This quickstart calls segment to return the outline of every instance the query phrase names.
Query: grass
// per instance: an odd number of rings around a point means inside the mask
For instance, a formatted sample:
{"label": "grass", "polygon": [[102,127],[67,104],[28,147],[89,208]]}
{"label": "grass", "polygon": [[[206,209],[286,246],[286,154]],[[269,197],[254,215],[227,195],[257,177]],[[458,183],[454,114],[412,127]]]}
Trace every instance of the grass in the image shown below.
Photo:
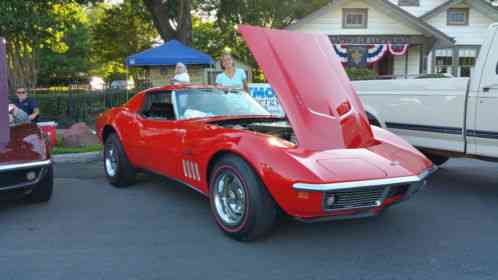
{"label": "grass", "polygon": [[65,147],[61,136],[57,134],[57,142],[56,146],[52,148],[52,154],[57,155],[63,154],[78,153],[97,152],[102,151],[103,147],[101,144],[93,145],[82,147]]}
{"label": "grass", "polygon": [[53,148],[52,153],[52,154],[56,155],[61,154],[78,153],[95,152],[102,151],[102,145],[98,144],[99,145],[94,145],[82,147],[72,148],[74,147],[65,147],[57,145]]}

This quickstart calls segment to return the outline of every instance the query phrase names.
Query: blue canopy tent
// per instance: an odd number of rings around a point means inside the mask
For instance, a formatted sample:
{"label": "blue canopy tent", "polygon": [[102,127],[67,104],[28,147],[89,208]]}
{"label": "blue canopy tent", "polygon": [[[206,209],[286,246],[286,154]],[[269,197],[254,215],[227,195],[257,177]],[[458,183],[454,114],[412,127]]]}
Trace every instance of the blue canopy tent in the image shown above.
{"label": "blue canopy tent", "polygon": [[[194,68],[188,68],[192,78],[193,71],[198,74],[199,68],[211,68],[216,63],[211,56],[187,46],[176,40],[171,40],[166,43],[157,47],[149,49],[139,53],[129,56],[126,60],[127,75],[126,79],[128,79],[128,67],[138,67],[145,68],[149,74],[151,69],[169,69],[174,68],[175,65],[180,62],[186,65],[190,65]],[[204,65],[209,67],[201,67]]]}
{"label": "blue canopy tent", "polygon": [[127,67],[163,66],[176,65],[179,61],[187,65],[212,65],[216,63],[209,55],[188,47],[176,40],[171,40],[166,43],[158,47],[149,49],[139,53],[129,56],[126,61]]}

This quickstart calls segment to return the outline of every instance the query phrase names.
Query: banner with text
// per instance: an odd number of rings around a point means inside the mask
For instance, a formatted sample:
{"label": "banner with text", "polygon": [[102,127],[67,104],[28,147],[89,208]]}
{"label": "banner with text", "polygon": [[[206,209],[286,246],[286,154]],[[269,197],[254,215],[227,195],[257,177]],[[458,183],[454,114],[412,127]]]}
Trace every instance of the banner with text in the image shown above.
{"label": "banner with text", "polygon": [[269,84],[261,83],[250,83],[249,86],[249,94],[257,101],[267,110],[274,115],[285,115],[280,105],[278,98],[276,94]]}

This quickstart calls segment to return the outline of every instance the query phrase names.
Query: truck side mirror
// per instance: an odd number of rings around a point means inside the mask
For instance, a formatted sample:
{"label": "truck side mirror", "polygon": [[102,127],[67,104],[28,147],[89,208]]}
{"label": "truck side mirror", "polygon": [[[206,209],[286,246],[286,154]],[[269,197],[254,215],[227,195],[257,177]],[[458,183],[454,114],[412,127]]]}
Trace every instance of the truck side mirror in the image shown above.
{"label": "truck side mirror", "polygon": [[496,70],[497,71],[495,71],[498,76],[498,63],[497,61]]}

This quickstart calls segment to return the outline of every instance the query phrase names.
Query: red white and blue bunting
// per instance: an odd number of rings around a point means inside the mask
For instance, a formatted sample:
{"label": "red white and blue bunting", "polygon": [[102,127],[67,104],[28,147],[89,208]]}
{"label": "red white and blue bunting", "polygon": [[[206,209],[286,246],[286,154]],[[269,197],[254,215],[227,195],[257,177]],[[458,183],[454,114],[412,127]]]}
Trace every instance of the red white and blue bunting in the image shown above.
{"label": "red white and blue bunting", "polygon": [[387,51],[388,47],[384,44],[375,44],[373,45],[369,45],[368,48],[367,63],[369,64],[373,64],[377,62],[384,56]]}
{"label": "red white and blue bunting", "polygon": [[[374,64],[383,58],[385,54],[389,52],[392,56],[403,56],[408,52],[409,44],[368,44],[367,64]],[[333,44],[335,51],[339,58],[342,63],[347,63],[349,58],[347,44]]]}
{"label": "red white and blue bunting", "polygon": [[334,49],[339,58],[342,64],[343,63],[347,63],[348,61],[348,51],[346,47],[340,44],[334,44]]}
{"label": "red white and blue bunting", "polygon": [[408,44],[389,44],[388,47],[391,54],[395,56],[402,56],[406,54],[408,50]]}

